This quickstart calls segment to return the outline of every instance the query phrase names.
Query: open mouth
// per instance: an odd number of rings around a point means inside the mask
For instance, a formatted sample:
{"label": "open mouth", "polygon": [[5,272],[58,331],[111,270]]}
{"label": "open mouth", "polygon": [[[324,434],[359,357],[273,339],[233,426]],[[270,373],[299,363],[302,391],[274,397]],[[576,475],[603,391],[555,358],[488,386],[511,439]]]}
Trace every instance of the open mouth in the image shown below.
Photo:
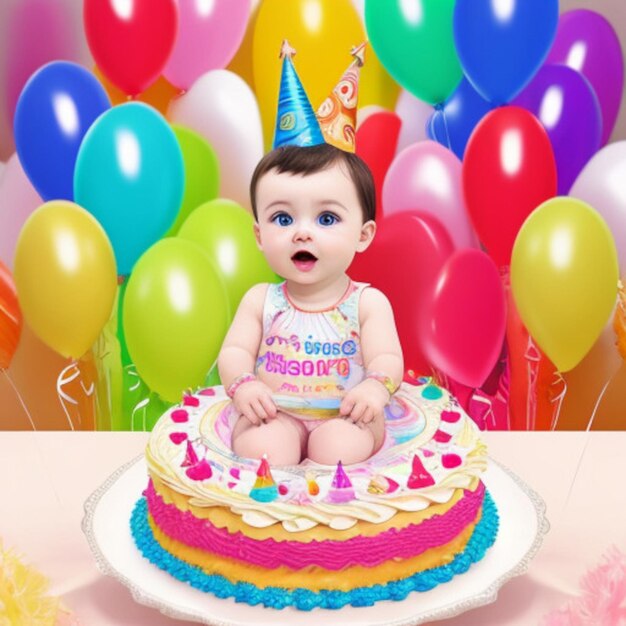
{"label": "open mouth", "polygon": [[310,271],[314,266],[317,260],[317,258],[311,253],[307,251],[297,251],[291,258],[293,262],[297,269],[301,271]]}

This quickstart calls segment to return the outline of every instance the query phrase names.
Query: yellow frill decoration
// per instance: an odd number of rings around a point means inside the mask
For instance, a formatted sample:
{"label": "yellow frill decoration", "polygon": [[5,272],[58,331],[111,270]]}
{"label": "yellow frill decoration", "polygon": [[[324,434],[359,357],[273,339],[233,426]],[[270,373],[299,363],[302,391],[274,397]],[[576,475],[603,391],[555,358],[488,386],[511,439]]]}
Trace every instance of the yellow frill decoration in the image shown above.
{"label": "yellow frill decoration", "polygon": [[48,580],[38,571],[22,563],[15,553],[5,548],[0,539],[0,626],[55,626],[77,624],[62,607],[59,598],[47,595],[49,584]]}

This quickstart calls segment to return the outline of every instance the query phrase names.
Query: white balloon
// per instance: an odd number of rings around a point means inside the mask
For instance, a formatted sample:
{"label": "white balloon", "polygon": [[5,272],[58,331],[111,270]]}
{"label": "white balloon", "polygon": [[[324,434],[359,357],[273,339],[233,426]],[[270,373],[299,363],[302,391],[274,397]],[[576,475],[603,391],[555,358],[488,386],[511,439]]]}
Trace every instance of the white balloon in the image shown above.
{"label": "white balloon", "polygon": [[257,101],[251,89],[244,80],[232,72],[225,70],[213,70],[201,76],[192,86],[189,91],[171,103],[168,112],[168,119],[173,123],[185,126],[200,134],[215,150],[219,160],[220,180],[220,195],[235,201],[244,206],[250,208],[249,185],[254,168],[263,155],[263,141],[261,119]]}
{"label": "white balloon", "polygon": [[626,141],[620,141],[606,146],[594,155],[578,176],[569,193],[570,196],[583,200],[598,211],[607,223],[613,235],[618,253],[621,278],[626,277]]}
{"label": "white balloon", "polygon": [[400,118],[402,122],[396,154],[411,144],[429,139],[426,130],[426,125],[428,120],[434,111],[434,108],[405,90],[401,90],[399,97],[396,104],[395,112]]}
{"label": "white balloon", "polygon": [[16,154],[13,154],[4,167],[0,180],[0,259],[12,270],[16,244],[20,232],[26,220],[34,210],[44,203],[35,190],[24,172]]}

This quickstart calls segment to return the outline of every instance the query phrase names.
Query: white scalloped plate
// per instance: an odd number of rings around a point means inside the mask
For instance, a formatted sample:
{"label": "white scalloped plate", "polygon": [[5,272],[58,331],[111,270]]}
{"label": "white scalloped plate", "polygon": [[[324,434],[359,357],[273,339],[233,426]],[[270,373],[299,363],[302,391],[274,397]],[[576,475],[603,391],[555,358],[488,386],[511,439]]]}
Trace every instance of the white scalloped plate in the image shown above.
{"label": "white scalloped plate", "polygon": [[276,610],[235,603],[233,599],[223,600],[195,589],[175,579],[146,560],[137,549],[131,536],[129,520],[134,506],[147,484],[147,470],[142,456],[117,470],[86,502],[83,528],[101,572],[116,579],[128,588],[138,603],[157,609],[167,616],[218,626],[316,626],[323,622],[326,626],[337,623],[364,626],[407,626],[455,616],[468,610],[494,602],[500,587],[513,577],[524,574],[549,528],[542,499],[509,470],[491,460],[483,479],[498,507],[500,526],[495,544],[489,549],[484,559],[472,565],[469,571],[427,592],[413,592],[402,602],[383,601],[366,608],[345,607],[337,611],[322,609],[305,612],[291,608]]}

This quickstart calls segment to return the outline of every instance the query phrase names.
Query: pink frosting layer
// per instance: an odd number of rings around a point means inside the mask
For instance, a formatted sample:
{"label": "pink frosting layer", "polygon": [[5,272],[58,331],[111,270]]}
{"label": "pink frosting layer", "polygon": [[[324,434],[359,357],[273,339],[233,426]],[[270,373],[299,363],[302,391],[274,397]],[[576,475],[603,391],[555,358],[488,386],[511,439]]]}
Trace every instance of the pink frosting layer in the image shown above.
{"label": "pink frosting layer", "polygon": [[485,489],[482,481],[474,492],[466,491],[463,497],[443,515],[436,515],[419,524],[413,524],[401,529],[389,529],[374,537],[359,536],[343,541],[312,541],[307,543],[269,539],[257,541],[245,536],[239,532],[232,534],[225,529],[216,527],[206,520],[198,519],[190,512],[182,512],[176,506],[166,504],[150,482],[145,493],[149,511],[158,527],[171,538],[188,546],[269,569],[285,566],[295,570],[314,565],[335,571],[354,565],[373,567],[395,558],[407,559],[416,556],[427,550],[450,542],[475,520],[483,501]]}

